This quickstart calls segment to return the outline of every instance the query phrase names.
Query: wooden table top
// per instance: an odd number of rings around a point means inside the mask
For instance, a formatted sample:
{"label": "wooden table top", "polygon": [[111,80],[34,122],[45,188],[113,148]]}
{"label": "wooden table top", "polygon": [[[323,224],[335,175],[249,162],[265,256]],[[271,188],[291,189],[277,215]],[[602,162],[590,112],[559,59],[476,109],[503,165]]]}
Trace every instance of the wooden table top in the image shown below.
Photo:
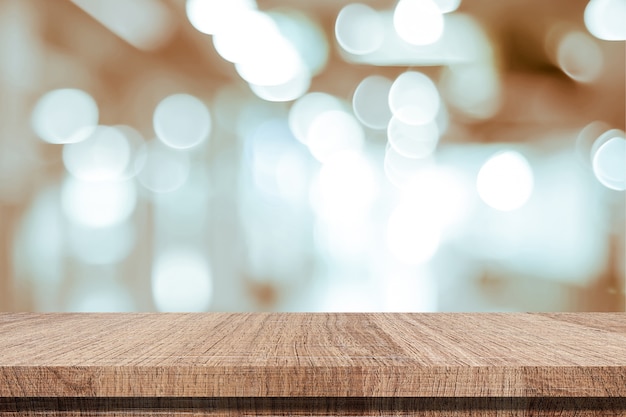
{"label": "wooden table top", "polygon": [[360,397],[626,397],[626,313],[490,313],[476,314],[442,313],[230,313],[150,314],[0,313],[0,397]]}

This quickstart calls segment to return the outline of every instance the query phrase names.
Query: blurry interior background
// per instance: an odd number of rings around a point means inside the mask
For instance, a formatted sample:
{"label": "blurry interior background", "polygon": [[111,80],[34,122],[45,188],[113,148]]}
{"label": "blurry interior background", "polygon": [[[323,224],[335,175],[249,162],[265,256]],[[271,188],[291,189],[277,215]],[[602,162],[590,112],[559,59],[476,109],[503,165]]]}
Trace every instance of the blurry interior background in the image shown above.
{"label": "blurry interior background", "polygon": [[0,0],[0,310],[68,311],[624,311],[626,149],[625,130],[625,71],[626,1],[622,0],[364,0],[360,3],[335,0]]}

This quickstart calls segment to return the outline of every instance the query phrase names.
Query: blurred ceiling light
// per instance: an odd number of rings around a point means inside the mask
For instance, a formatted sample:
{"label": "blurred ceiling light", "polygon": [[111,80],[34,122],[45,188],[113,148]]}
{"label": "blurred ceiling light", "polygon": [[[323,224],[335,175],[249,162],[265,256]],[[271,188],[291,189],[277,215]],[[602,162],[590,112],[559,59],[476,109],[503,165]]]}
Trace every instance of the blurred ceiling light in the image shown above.
{"label": "blurred ceiling light", "polygon": [[598,140],[602,142],[594,151],[592,162],[593,171],[596,177],[602,184],[608,188],[619,191],[626,190],[626,138],[623,131],[614,129],[601,136]]}
{"label": "blurred ceiling light", "polygon": [[590,0],[584,12],[584,18],[585,24],[590,33],[599,39],[610,41],[622,41],[626,40],[626,25],[624,22],[626,18],[626,2],[623,0]]}
{"label": "blurred ceiling light", "polygon": [[420,206],[416,206],[409,204],[402,204],[394,209],[389,218],[386,230],[386,241],[388,249],[392,256],[401,262],[411,265],[416,265],[424,263],[431,259],[436,252],[440,245],[441,233],[440,226],[423,211]]}
{"label": "blurred ceiling light", "polygon": [[595,40],[583,32],[577,31],[571,31],[561,37],[558,44],[557,55],[558,66],[571,78],[576,81],[583,82],[591,82],[597,80],[602,73],[604,65],[604,58],[601,50]]}
{"label": "blurred ceiling light", "polygon": [[220,0],[187,0],[186,5],[186,13],[190,22],[195,29],[206,34],[212,35],[227,27],[235,21],[240,11],[252,9],[256,9],[257,7],[255,0],[230,0],[226,1]]}
{"label": "blurred ceiling light", "polygon": [[375,75],[367,77],[360,82],[353,95],[352,104],[354,113],[361,123],[370,128],[375,129],[385,129],[392,115],[389,105],[389,92],[392,85],[392,81],[382,76]]}
{"label": "blurred ceiling light", "polygon": [[435,3],[442,13],[449,13],[454,11],[457,10],[460,5],[461,1],[462,0],[434,0]]}
{"label": "blurred ceiling light", "polygon": [[135,0],[131,1],[121,0],[72,0],[72,2],[116,35],[138,49],[147,50],[154,50],[165,45],[171,39],[176,27],[176,21],[165,4],[156,0]]}
{"label": "blurred ceiling light", "polygon": [[385,35],[385,29],[379,13],[367,5],[356,3],[352,3],[347,5],[340,10],[335,23],[335,36],[338,43],[343,49],[349,53],[359,55],[370,53],[376,51],[383,43]]}
{"label": "blurred ceiling light", "polygon": [[190,169],[190,159],[188,154],[181,151],[175,150],[167,147],[157,140],[152,140],[144,145],[139,152],[135,161],[138,172],[137,178],[142,185],[149,190],[158,193],[164,193],[174,191],[184,184],[189,175]]}
{"label": "blurred ceiling light", "polygon": [[175,149],[187,149],[197,146],[208,138],[211,132],[212,124],[210,112],[205,104],[197,98],[188,94],[176,94],[164,98],[157,106],[154,112],[153,119],[153,126],[158,138],[166,145]]}
{"label": "blurred ceiling light", "polygon": [[319,161],[323,163],[327,162],[332,155],[340,151],[353,150],[360,150],[364,144],[365,136],[363,129],[354,116],[347,112],[342,110],[333,110],[323,112],[315,118],[308,129],[306,143],[312,155]]}
{"label": "blurred ceiling light", "polygon": [[399,36],[408,43],[414,45],[425,45],[432,44],[441,38],[444,31],[444,20],[441,10],[433,0],[399,0],[396,6],[393,17],[394,28]]}
{"label": "blurred ceiling light", "polygon": [[470,16],[459,13],[445,14],[444,19],[446,29],[436,42],[426,45],[414,45],[407,42],[398,35],[394,28],[393,13],[388,11],[378,12],[383,25],[385,34],[382,45],[377,49],[371,52],[362,54],[352,54],[342,48],[340,51],[344,59],[349,62],[381,66],[426,66],[448,65],[464,63],[475,63],[493,60],[493,52],[491,43],[480,23]]}
{"label": "blurred ceiling light", "polygon": [[131,150],[128,141],[123,133],[114,127],[102,126],[97,126],[91,135],[86,139],[80,142],[65,144],[63,148],[63,161],[66,168],[72,175],[84,181],[96,181],[120,179],[131,163]]}
{"label": "blurred ceiling light", "polygon": [[443,73],[441,81],[441,90],[446,102],[467,116],[476,119],[487,119],[495,115],[499,108],[501,87],[499,74],[491,63],[477,63],[479,64],[456,65],[446,68]]}
{"label": "blurred ceiling light", "polygon": [[84,226],[93,228],[108,227],[124,221],[133,213],[136,205],[137,197],[134,182],[130,181],[85,182],[68,175],[64,180],[61,191],[61,204],[66,217],[71,221]]}
{"label": "blurred ceiling light", "polygon": [[68,240],[69,250],[73,257],[86,264],[93,265],[110,265],[119,263],[129,255],[135,245],[136,239],[136,233],[134,223],[125,221],[109,227],[95,228],[74,224],[69,225]]}
{"label": "blurred ceiling light", "polygon": [[440,104],[440,97],[437,89],[432,80],[422,73],[413,71],[408,71],[399,75],[393,83],[390,89],[388,98],[389,106],[394,116],[404,123],[411,124],[425,124],[431,122],[436,116],[439,110]]}
{"label": "blurred ceiling light", "polygon": [[98,107],[94,99],[87,93],[78,89],[57,89],[46,93],[39,99],[34,108],[31,117],[31,123],[34,131],[41,139],[52,144],[73,143],[84,140],[90,135],[97,124],[99,115]]}
{"label": "blurred ceiling light", "polygon": [[343,223],[349,223],[358,218],[362,218],[367,215],[379,192],[379,183],[374,169],[371,163],[361,152],[351,151],[344,151],[332,155],[320,169],[318,177],[311,194],[312,203],[316,210],[325,220],[330,221],[334,220]]}
{"label": "blurred ceiling light", "polygon": [[439,140],[439,130],[436,121],[432,121],[428,123],[420,125],[412,125],[404,123],[394,116],[390,121],[388,126],[387,133],[388,140],[392,147],[401,155],[411,158],[423,158],[428,156],[433,153]]}
{"label": "blurred ceiling light", "polygon": [[193,248],[175,247],[156,255],[152,271],[152,294],[154,303],[158,311],[165,312],[197,312],[206,311],[210,305],[213,289],[213,283],[209,264],[204,254]]}
{"label": "blurred ceiling light", "polygon": [[510,211],[515,210],[523,206],[529,199],[533,191],[534,185],[533,172],[528,162],[524,156],[515,151],[505,151],[496,154],[489,158],[480,169],[477,176],[476,187],[479,195],[486,204],[495,209],[501,211]]}
{"label": "blurred ceiling light", "polygon": [[318,116],[325,111],[344,110],[342,102],[337,98],[329,94],[320,92],[314,92],[305,95],[298,99],[291,107],[289,113],[288,120],[290,128],[295,137],[302,143],[307,144],[308,132],[311,125]]}

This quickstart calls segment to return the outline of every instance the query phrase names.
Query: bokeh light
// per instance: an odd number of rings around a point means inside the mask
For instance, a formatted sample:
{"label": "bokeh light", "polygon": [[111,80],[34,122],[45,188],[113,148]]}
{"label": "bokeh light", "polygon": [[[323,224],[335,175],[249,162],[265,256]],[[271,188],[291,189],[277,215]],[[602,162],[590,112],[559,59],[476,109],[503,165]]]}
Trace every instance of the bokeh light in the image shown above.
{"label": "bokeh light", "polygon": [[113,33],[133,46],[141,50],[154,51],[165,45],[171,40],[176,28],[176,21],[165,4],[156,0],[137,0],[130,2],[123,0],[94,1],[90,0],[73,0],[71,1]]}
{"label": "bokeh light", "polygon": [[587,28],[591,34],[600,39],[610,41],[622,41],[626,40],[626,26],[624,22],[626,15],[626,3],[622,0],[590,0],[584,12],[584,21]]}
{"label": "bokeh light", "polygon": [[255,0],[231,0],[227,1],[215,0],[187,0],[186,5],[186,13],[190,22],[195,29],[206,34],[214,34],[227,27],[235,21],[242,10],[253,9],[257,8]]}
{"label": "bokeh light", "polygon": [[83,181],[68,175],[62,184],[61,197],[62,208],[68,220],[84,226],[94,228],[111,226],[122,222],[129,218],[136,206],[137,198],[135,184],[131,181],[111,181],[89,182]]}
{"label": "bokeh light", "polygon": [[284,83],[276,85],[263,85],[249,84],[252,92],[262,99],[274,102],[282,102],[295,100],[305,94],[309,88],[311,83],[311,76],[307,68],[301,67],[294,77]]}
{"label": "bokeh light", "polygon": [[384,162],[384,169],[387,179],[395,186],[399,188],[404,188],[409,181],[422,169],[431,165],[432,161],[428,158],[414,158],[403,155],[396,150],[391,144],[388,144],[385,151]]}
{"label": "bokeh light", "polygon": [[440,107],[440,97],[437,88],[430,78],[421,73],[413,71],[408,71],[398,76],[390,88],[388,100],[393,115],[403,122],[409,124],[425,124],[433,120],[436,116]]}
{"label": "bokeh light", "polygon": [[394,116],[390,121],[388,126],[387,135],[390,144],[401,155],[411,158],[423,158],[432,154],[436,147],[439,139],[439,130],[437,124],[434,120],[428,123],[420,125],[412,125],[404,123]]}
{"label": "bokeh light", "polygon": [[476,64],[452,66],[447,69],[442,76],[441,85],[442,92],[446,100],[453,108],[474,119],[488,119],[493,116],[498,110],[501,103],[500,98],[501,88],[498,74],[495,68],[490,64]]}
{"label": "bokeh light", "polygon": [[294,103],[289,112],[288,120],[290,128],[297,139],[302,143],[307,144],[309,128],[316,118],[322,113],[326,111],[341,110],[345,109],[342,102],[337,98],[329,94],[320,92],[313,92],[303,96]]}
{"label": "bokeh light", "polygon": [[77,0],[36,3],[14,0],[0,5],[0,248],[0,310],[75,311],[385,311],[394,310],[531,311],[624,310],[626,179],[624,20],[626,5],[623,0],[533,1],[510,5],[456,0],[333,1],[302,2],[243,0]]}
{"label": "bokeh light", "polygon": [[601,121],[595,120],[585,126],[578,132],[575,145],[575,150],[578,160],[583,166],[591,168],[593,156],[598,147],[605,142],[601,139],[610,129],[610,125]]}
{"label": "bokeh light", "polygon": [[593,170],[596,177],[604,186],[611,189],[621,191],[626,190],[626,139],[623,131],[613,130],[609,136],[595,151],[592,162]]}
{"label": "bokeh light", "polygon": [[[29,272],[32,281],[44,288],[44,292],[50,289],[49,285],[59,286],[63,280],[62,267],[63,261],[65,236],[58,186],[45,188],[35,199],[19,224],[15,256],[16,265],[22,264],[24,269]],[[45,306],[50,305],[43,296],[41,300]],[[34,258],[38,262],[33,262]]]}
{"label": "bokeh light", "polygon": [[604,58],[601,50],[594,39],[582,32],[578,31],[571,31],[564,35],[559,41],[557,53],[557,60],[560,67],[568,76],[574,80],[581,82],[592,82],[599,78],[602,72],[604,65]]}
{"label": "bokeh light", "polygon": [[441,231],[453,235],[459,232],[464,222],[469,216],[473,207],[473,202],[471,192],[471,180],[464,172],[456,167],[432,164],[416,172],[406,183],[402,190],[402,202],[415,207],[419,207],[419,211],[440,227]]}
{"label": "bokeh light", "polygon": [[496,53],[483,25],[472,16],[464,13],[450,13],[445,16],[446,29],[438,40],[431,44],[425,45],[413,45],[408,43],[399,36],[394,28],[393,11],[381,11],[379,15],[383,25],[385,36],[382,45],[374,51],[360,55],[343,53],[342,57],[350,63],[380,67],[406,67],[410,68],[467,64],[485,64],[493,61]]}
{"label": "bokeh light", "polygon": [[413,45],[425,45],[432,44],[441,38],[444,30],[444,21],[441,9],[438,6],[433,0],[399,0],[394,11],[393,19],[394,27],[398,35],[406,42]]}
{"label": "bokeh light", "polygon": [[321,168],[311,197],[316,211],[325,219],[330,221],[337,220],[343,223],[348,223],[367,214],[379,192],[379,185],[377,177],[371,163],[362,153],[354,151],[344,151],[333,154]]}
{"label": "bokeh light", "polygon": [[323,163],[327,161],[334,154],[340,151],[347,150],[358,150],[362,148],[365,138],[363,130],[356,118],[346,111],[333,110],[324,112],[317,116],[313,121],[308,129],[306,142],[312,155],[319,161]]}
{"label": "bokeh light", "polygon": [[176,149],[187,149],[198,145],[208,138],[212,127],[211,117],[207,107],[200,99],[188,94],[176,94],[164,98],[157,106],[154,112],[153,119],[154,129],[159,139],[166,145]]}
{"label": "bokeh light", "polygon": [[134,224],[128,221],[126,221],[107,227],[96,228],[88,227],[77,224],[71,224],[69,228],[67,239],[70,254],[76,259],[86,264],[93,265],[111,265],[119,263],[129,256],[136,242],[136,232]]}
{"label": "bokeh light", "polygon": [[97,124],[99,115],[98,107],[94,99],[87,92],[77,89],[57,89],[44,94],[38,101],[33,109],[31,121],[33,129],[40,138],[48,143],[57,144],[78,142],[88,137]]}
{"label": "bokeh light", "polygon": [[252,84],[272,86],[281,85],[285,84],[308,72],[298,52],[292,44],[285,38],[265,41],[272,46],[271,50],[265,53],[260,57],[235,64],[235,68],[238,74],[246,81]]}
{"label": "bokeh light", "polygon": [[397,260],[410,265],[418,265],[430,260],[436,252],[440,245],[441,233],[440,226],[417,206],[407,204],[396,207],[390,216],[387,224],[386,235],[386,241],[389,251]]}
{"label": "bokeh light", "polygon": [[352,104],[354,113],[361,123],[370,128],[375,129],[385,129],[392,115],[389,105],[389,92],[391,88],[392,81],[385,77],[375,75],[367,77],[360,82],[353,95]]}
{"label": "bokeh light", "polygon": [[262,124],[246,138],[246,163],[242,169],[250,171],[254,185],[259,190],[268,195],[285,198],[287,200],[296,201],[304,195],[304,191],[307,173],[306,148],[293,137],[286,120],[279,118],[268,120]]}
{"label": "bokeh light", "polygon": [[216,51],[225,59],[235,64],[235,70],[245,81],[257,85],[279,85],[287,83],[295,78],[303,71],[308,71],[306,63],[295,45],[286,37],[282,34],[276,21],[268,14],[260,11],[248,9],[239,12],[236,21],[214,36],[213,41]]}
{"label": "bokeh light", "polygon": [[478,174],[476,182],[477,190],[482,200],[488,205],[496,210],[505,211],[510,211],[515,210],[523,206],[528,200],[532,193],[534,185],[534,179],[532,170],[528,162],[524,156],[515,151],[505,151],[496,154],[489,158],[481,168]]}
{"label": "bokeh light", "polygon": [[65,144],[63,148],[63,161],[66,168],[73,176],[85,181],[94,181],[111,180],[121,178],[131,165],[131,150],[128,140],[122,131],[114,127],[98,126],[93,131],[91,135],[81,142]]}
{"label": "bokeh light", "polygon": [[295,10],[279,8],[268,12],[269,16],[274,20],[281,34],[292,43],[300,55],[304,64],[308,71],[312,76],[316,75],[323,71],[329,59],[329,47],[325,32],[318,21],[299,11]]}
{"label": "bokeh light", "polygon": [[123,312],[136,311],[136,304],[133,296],[126,287],[115,281],[110,274],[98,274],[99,276],[81,282],[74,288],[70,292],[67,306],[63,311],[74,312],[88,312],[119,313]]}
{"label": "bokeh light", "polygon": [[156,255],[152,275],[152,293],[154,303],[158,311],[167,312],[199,312],[208,310],[212,298],[213,284],[210,267],[206,258],[203,254],[194,249],[185,247],[172,247]]}
{"label": "bokeh light", "polygon": [[129,159],[125,171],[121,174],[120,179],[127,179],[134,178],[140,168],[135,162],[141,149],[142,149],[145,143],[145,139],[143,137],[137,130],[130,126],[126,125],[117,125],[113,127],[125,137],[129,150]]}
{"label": "bokeh light", "polygon": [[338,14],[335,24],[335,34],[337,42],[346,52],[357,55],[366,54],[374,51],[381,47],[385,36],[384,27],[378,12],[367,5],[357,3],[345,5]]}
{"label": "bokeh light", "polygon": [[138,172],[137,178],[142,185],[149,190],[158,193],[164,193],[174,191],[184,184],[189,175],[191,162],[188,154],[181,151],[168,148],[159,141],[154,140],[145,144],[140,150],[135,160],[135,165]]}
{"label": "bokeh light", "polygon": [[256,56],[261,56],[270,48],[271,44],[267,44],[281,37],[278,27],[273,19],[267,13],[252,9],[245,9],[238,12],[236,17],[231,24],[225,25],[223,30],[216,34],[213,38],[213,43],[216,50],[221,57],[226,60],[233,63],[238,63],[251,60]]}
{"label": "bokeh light", "polygon": [[310,178],[310,164],[311,160],[309,155],[296,148],[292,148],[283,153],[278,160],[275,173],[275,177],[279,192],[282,198],[295,204],[305,204],[308,191],[308,186]]}
{"label": "bokeh light", "polygon": [[461,0],[434,0],[435,3],[442,13],[449,13],[454,11],[457,10],[461,3]]}

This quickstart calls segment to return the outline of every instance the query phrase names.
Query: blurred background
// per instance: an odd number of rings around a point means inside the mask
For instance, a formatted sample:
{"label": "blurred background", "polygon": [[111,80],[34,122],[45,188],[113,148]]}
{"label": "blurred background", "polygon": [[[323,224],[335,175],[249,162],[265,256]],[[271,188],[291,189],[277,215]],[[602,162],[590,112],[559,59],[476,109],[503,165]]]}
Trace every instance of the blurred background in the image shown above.
{"label": "blurred background", "polygon": [[625,191],[626,187],[625,78],[626,0],[394,0],[351,2],[343,0],[0,0],[0,310],[57,311],[625,311]]}

